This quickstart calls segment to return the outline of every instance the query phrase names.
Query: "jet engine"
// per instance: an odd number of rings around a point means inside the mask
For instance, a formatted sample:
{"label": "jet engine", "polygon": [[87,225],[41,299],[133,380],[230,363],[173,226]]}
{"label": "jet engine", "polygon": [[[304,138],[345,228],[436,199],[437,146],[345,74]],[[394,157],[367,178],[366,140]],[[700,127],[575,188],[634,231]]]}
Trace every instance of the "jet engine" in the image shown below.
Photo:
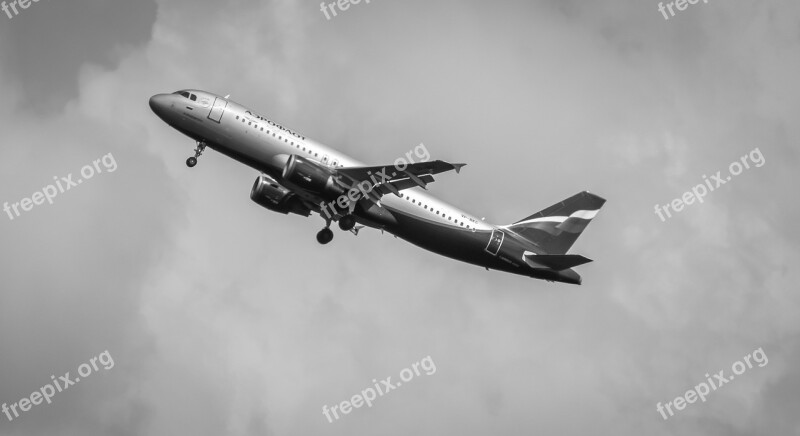
{"label": "jet engine", "polygon": [[254,202],[270,210],[284,214],[293,213],[305,216],[310,216],[310,210],[305,205],[299,197],[288,189],[278,183],[268,175],[262,174],[256,180],[251,190],[250,197]]}
{"label": "jet engine", "polygon": [[283,169],[282,178],[289,182],[329,200],[335,199],[346,192],[344,188],[337,184],[329,169],[298,155],[291,155]]}

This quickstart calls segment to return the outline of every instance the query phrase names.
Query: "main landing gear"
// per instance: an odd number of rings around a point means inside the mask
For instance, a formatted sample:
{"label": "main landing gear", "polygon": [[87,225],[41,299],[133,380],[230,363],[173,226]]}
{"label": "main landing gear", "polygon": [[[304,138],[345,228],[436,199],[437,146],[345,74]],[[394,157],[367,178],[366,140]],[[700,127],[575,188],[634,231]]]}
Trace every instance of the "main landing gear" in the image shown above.
{"label": "main landing gear", "polygon": [[327,244],[332,241],[332,240],[334,236],[333,232],[329,227],[325,227],[317,233],[316,237],[318,242],[323,245]]}
{"label": "main landing gear", "polygon": [[[324,245],[331,242],[334,236],[333,232],[330,228],[331,220],[326,218],[326,227],[319,231],[316,236],[318,242]],[[351,231],[356,234],[358,229],[354,230],[356,224],[356,218],[352,215],[345,215],[339,219],[338,224],[340,229],[344,231]]]}
{"label": "main landing gear", "polygon": [[195,150],[195,157],[189,157],[186,161],[186,165],[191,168],[197,164],[197,159],[201,156],[205,149],[207,145],[204,141],[198,141],[197,146]]}
{"label": "main landing gear", "polygon": [[347,215],[339,219],[338,225],[340,229],[344,231],[349,231],[353,229],[355,227],[356,223],[355,217],[352,216],[354,215]]}

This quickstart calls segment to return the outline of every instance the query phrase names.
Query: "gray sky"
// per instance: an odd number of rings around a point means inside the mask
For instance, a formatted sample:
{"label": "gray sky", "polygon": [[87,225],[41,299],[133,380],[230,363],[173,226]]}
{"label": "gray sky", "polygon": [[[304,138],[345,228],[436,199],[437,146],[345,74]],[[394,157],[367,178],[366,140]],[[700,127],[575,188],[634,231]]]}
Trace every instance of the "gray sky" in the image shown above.
{"label": "gray sky", "polygon": [[[11,220],[0,214],[0,403],[14,403],[107,349],[115,362],[10,422],[0,413],[0,436],[56,435],[553,434],[686,435],[800,434],[799,320],[797,179],[800,102],[800,4],[794,1],[701,2],[665,21],[654,1],[371,1],[326,20],[317,2],[41,0],[11,19],[0,14],[0,202],[14,203],[111,152],[118,166]],[[378,231],[364,229],[358,237],[340,233],[324,248],[313,238],[323,220],[273,214],[247,199],[256,172],[209,150],[192,171],[183,165],[194,144],[161,122],[147,107],[148,96],[191,86],[224,95],[308,136],[372,164],[388,164],[423,141],[433,158],[469,163],[460,175],[441,175],[430,191],[492,223],[508,224],[586,188],[609,201],[572,250],[596,260],[580,269],[584,286],[553,284],[482,269],[431,254]],[[322,416],[322,405],[334,405],[429,355],[438,368],[331,424]],[[760,347],[769,359],[665,421],[655,407],[676,397]],[[666,204],[758,147],[766,164],[748,169],[663,223],[654,212],[654,204]]]}

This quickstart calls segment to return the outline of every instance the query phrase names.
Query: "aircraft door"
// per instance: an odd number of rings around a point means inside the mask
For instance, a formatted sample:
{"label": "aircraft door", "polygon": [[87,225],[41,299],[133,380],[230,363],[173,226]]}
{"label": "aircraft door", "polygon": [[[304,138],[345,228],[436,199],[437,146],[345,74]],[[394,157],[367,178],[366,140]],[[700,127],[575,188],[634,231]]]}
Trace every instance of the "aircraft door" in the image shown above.
{"label": "aircraft door", "polygon": [[208,118],[215,122],[219,123],[226,108],[228,103],[227,100],[220,98],[216,98],[214,103],[209,113]]}
{"label": "aircraft door", "polygon": [[489,253],[496,256],[504,240],[505,235],[501,230],[494,229],[490,238],[487,247],[484,249]]}

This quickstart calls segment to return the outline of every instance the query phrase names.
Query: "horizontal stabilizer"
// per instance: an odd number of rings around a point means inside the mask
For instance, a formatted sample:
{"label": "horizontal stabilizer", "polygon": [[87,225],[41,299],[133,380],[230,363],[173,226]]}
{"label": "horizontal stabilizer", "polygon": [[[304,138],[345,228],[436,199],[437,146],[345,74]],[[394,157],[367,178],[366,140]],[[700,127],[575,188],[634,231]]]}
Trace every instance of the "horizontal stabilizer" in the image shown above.
{"label": "horizontal stabilizer", "polygon": [[525,260],[531,267],[538,268],[544,267],[552,269],[556,271],[560,271],[582,265],[593,261],[581,255],[574,254],[558,255],[538,255],[527,252],[523,256]]}

